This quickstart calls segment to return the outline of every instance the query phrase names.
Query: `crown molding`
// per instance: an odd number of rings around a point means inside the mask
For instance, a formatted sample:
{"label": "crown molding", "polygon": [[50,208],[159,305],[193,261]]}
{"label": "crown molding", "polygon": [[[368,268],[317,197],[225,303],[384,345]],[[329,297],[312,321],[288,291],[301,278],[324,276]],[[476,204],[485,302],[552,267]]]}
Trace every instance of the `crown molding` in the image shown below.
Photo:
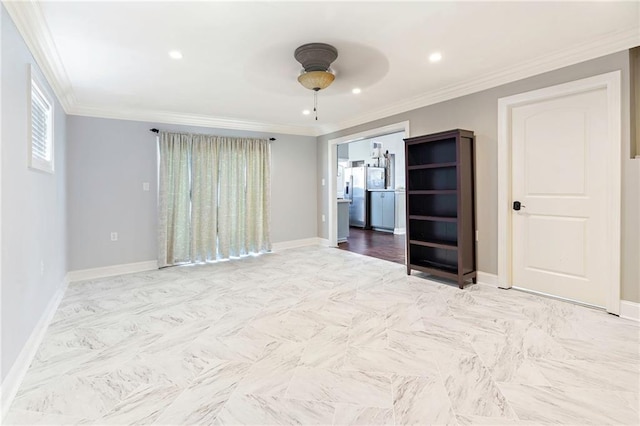
{"label": "crown molding", "polygon": [[334,124],[329,124],[321,127],[321,134],[324,135],[409,111],[485,90],[554,70],[631,48],[640,45],[640,27],[636,27],[620,30],[573,47],[557,51],[549,55],[530,60],[500,71],[468,80],[462,83],[450,85],[438,90],[426,93],[356,117]]}
{"label": "crown molding", "polygon": [[196,126],[225,129],[272,133],[297,135],[304,136],[318,136],[318,129],[311,127],[275,124],[207,116],[203,115],[165,111],[145,110],[135,110],[103,108],[99,107],[77,106],[71,109],[68,114],[72,115],[146,122]]}
{"label": "crown molding", "polygon": [[58,52],[43,14],[38,2],[32,0],[26,1],[8,1],[2,0],[3,4],[23,38],[46,80],[52,88],[64,110],[68,113],[76,103],[71,83]]}
{"label": "crown molding", "polygon": [[45,77],[51,86],[67,114],[85,116],[173,124],[190,125],[228,129],[312,136],[320,136],[470,94],[613,53],[640,45],[640,27],[636,27],[620,30],[570,48],[555,52],[549,55],[521,63],[509,68],[460,83],[447,86],[358,116],[351,119],[319,126],[301,126],[274,124],[194,114],[147,110],[126,110],[82,105],[78,103],[70,80],[64,67],[38,2],[33,0],[25,1],[13,1],[1,0],[25,41]]}
{"label": "crown molding", "polygon": [[195,114],[145,110],[130,110],[99,107],[83,105],[78,102],[71,83],[38,2],[33,0],[23,1],[13,1],[1,0],[23,38],[40,69],[55,93],[65,112],[70,115],[74,115],[127,120],[221,128],[226,129],[310,136],[317,136],[321,133],[319,127],[286,125],[257,122],[220,117],[214,117]]}

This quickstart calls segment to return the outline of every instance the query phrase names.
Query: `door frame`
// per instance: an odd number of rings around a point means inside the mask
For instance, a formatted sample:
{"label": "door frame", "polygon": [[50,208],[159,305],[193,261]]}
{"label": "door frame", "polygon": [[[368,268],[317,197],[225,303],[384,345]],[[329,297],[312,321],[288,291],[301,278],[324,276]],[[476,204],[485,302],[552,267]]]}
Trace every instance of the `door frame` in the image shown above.
{"label": "door frame", "polygon": [[393,133],[404,132],[406,138],[410,137],[410,125],[408,120],[361,132],[329,140],[327,146],[328,151],[327,153],[328,187],[327,194],[328,216],[328,239],[330,247],[337,247],[337,205],[336,201],[337,197],[337,145],[347,143],[354,142],[358,140],[382,136]]}
{"label": "door frame", "polygon": [[511,130],[512,108],[541,101],[605,88],[607,93],[608,125],[608,137],[609,147],[605,165],[607,169],[606,196],[607,213],[606,218],[608,257],[607,261],[608,267],[606,273],[609,287],[605,309],[611,313],[619,315],[621,282],[621,165],[622,161],[621,118],[621,71],[616,71],[498,99],[498,287],[503,288],[512,288],[512,221],[511,204],[512,174]]}

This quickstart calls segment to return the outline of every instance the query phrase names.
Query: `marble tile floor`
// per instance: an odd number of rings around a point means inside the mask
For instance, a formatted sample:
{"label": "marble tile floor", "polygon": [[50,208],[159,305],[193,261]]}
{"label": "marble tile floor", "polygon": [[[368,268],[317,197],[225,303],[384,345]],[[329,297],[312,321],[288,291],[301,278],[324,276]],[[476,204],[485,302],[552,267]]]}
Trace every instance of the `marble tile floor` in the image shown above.
{"label": "marble tile floor", "polygon": [[639,403],[640,364],[638,324],[596,310],[511,290],[500,290],[478,284],[461,289],[417,275],[407,276],[405,266],[332,248],[307,247],[213,264],[180,267],[71,284],[3,423],[8,424],[391,424],[528,425],[555,424],[636,425],[640,423]]}

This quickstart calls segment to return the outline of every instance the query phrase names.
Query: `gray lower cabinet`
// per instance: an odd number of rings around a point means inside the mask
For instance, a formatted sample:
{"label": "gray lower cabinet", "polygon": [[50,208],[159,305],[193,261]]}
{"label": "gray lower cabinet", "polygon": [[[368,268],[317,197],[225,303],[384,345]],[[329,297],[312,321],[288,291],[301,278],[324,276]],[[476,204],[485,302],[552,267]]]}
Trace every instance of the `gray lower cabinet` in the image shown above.
{"label": "gray lower cabinet", "polygon": [[393,231],[395,227],[395,193],[392,191],[370,191],[370,219],[371,227],[374,229],[388,230]]}
{"label": "gray lower cabinet", "polygon": [[349,209],[350,203],[347,201],[338,201],[337,205],[338,221],[338,228],[337,243],[346,242],[349,235]]}

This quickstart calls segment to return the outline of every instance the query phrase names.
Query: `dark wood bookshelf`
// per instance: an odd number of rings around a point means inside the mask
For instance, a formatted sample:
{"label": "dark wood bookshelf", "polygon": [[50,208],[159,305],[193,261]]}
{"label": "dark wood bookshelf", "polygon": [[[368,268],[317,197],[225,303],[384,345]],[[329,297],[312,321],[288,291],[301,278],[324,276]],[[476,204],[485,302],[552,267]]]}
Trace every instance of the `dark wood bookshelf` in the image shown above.
{"label": "dark wood bookshelf", "polygon": [[412,269],[455,281],[461,289],[468,280],[476,282],[475,211],[474,180],[474,149],[475,137],[471,131],[457,129],[439,133],[405,139],[405,150],[407,193],[406,199],[407,229],[407,273],[411,274]]}
{"label": "dark wood bookshelf", "polygon": [[413,191],[408,191],[409,196],[410,195],[425,195],[444,194],[457,194],[457,190],[415,190]]}
{"label": "dark wood bookshelf", "polygon": [[417,170],[426,169],[439,168],[452,167],[456,167],[458,163],[454,162],[450,162],[452,163],[442,163],[430,164],[420,165],[408,166],[408,170]]}
{"label": "dark wood bookshelf", "polygon": [[457,250],[457,243],[454,243],[446,241],[439,241],[435,240],[429,241],[414,240],[410,240],[410,244],[416,245],[420,245],[428,247],[442,248],[446,249]]}
{"label": "dark wood bookshelf", "polygon": [[433,221],[453,222],[457,222],[457,217],[452,217],[434,216],[414,215],[410,215],[409,218],[410,219]]}

